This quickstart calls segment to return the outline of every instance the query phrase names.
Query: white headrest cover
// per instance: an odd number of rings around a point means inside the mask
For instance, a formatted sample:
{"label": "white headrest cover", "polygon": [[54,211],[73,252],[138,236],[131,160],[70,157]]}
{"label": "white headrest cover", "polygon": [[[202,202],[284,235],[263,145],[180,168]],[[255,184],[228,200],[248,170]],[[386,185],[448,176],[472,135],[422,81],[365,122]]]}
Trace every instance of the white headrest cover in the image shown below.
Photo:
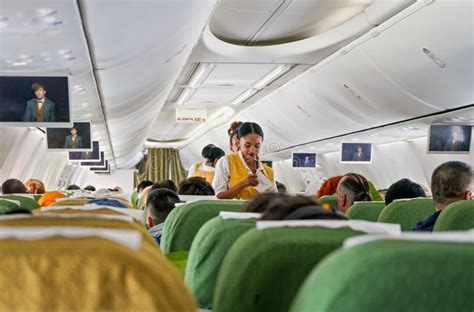
{"label": "white headrest cover", "polygon": [[260,218],[262,214],[260,213],[241,212],[237,212],[221,211],[219,214],[219,215],[223,220],[232,219],[258,219]]}

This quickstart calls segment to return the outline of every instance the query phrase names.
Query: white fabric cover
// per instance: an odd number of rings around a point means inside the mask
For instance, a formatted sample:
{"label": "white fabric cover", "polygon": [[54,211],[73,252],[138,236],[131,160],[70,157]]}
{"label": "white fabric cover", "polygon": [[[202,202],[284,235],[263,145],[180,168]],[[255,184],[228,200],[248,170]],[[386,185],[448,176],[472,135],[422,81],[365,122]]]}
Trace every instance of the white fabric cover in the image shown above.
{"label": "white fabric cover", "polygon": [[378,234],[401,235],[401,228],[399,224],[379,223],[360,220],[289,220],[285,221],[258,221],[255,227],[259,230],[263,230],[275,228],[290,227],[321,227],[335,229],[346,227],[348,227],[356,231],[360,231],[372,234]]}
{"label": "white fabric cover", "polygon": [[215,197],[217,196],[212,196],[194,195],[179,195],[180,200],[185,202],[188,203],[201,200],[219,200]]}
{"label": "white fabric cover", "polygon": [[234,219],[241,219],[239,220],[248,219],[257,219],[261,217],[263,215],[260,213],[240,212],[233,212],[225,211],[221,211],[219,214],[219,215],[223,220]]}
{"label": "white fabric cover", "polygon": [[127,215],[139,221],[143,220],[143,217],[144,211],[135,209],[119,208],[108,206],[103,206],[92,204],[88,204],[90,205],[78,206],[53,206],[41,207],[40,210],[42,212],[46,212],[51,211],[68,209],[79,210],[85,210],[83,211],[91,210],[95,210],[102,209],[104,208],[113,210]]}
{"label": "white fabric cover", "polygon": [[57,214],[50,213],[46,214],[38,215],[24,214],[20,214],[8,215],[0,216],[0,221],[3,220],[19,219],[30,218],[74,218],[78,219],[83,218],[93,218],[111,220],[118,220],[127,222],[132,223],[134,219],[130,216],[124,215],[119,215],[97,214]]}
{"label": "white fabric cover", "polygon": [[140,232],[133,230],[106,229],[89,227],[61,227],[0,227],[0,239],[36,240],[58,236],[62,236],[68,238],[77,238],[97,236],[109,240],[113,241],[134,250],[138,250],[141,246],[142,236]]}

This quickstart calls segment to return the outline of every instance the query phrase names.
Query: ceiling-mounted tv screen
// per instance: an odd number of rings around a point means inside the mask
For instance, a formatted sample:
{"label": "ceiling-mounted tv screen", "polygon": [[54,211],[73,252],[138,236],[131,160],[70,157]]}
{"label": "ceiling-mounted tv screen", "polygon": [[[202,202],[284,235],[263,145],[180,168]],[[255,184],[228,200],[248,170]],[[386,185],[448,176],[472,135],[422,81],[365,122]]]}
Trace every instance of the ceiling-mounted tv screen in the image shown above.
{"label": "ceiling-mounted tv screen", "polygon": [[72,125],[69,84],[69,76],[0,76],[0,126],[11,126],[52,127],[67,127]]}
{"label": "ceiling-mounted tv screen", "polygon": [[295,168],[316,168],[316,163],[317,158],[316,153],[296,153],[296,152],[292,154],[292,166]]}
{"label": "ceiling-mounted tv screen", "polygon": [[92,143],[92,147],[93,147],[92,151],[86,152],[69,152],[68,154],[68,158],[70,162],[91,161],[99,161],[101,160],[100,155],[100,149],[99,142],[97,141],[93,141]]}
{"label": "ceiling-mounted tv screen", "polygon": [[99,161],[95,161],[81,162],[81,166],[88,167],[101,167],[105,166],[105,161],[104,152],[100,152],[100,159]]}
{"label": "ceiling-mounted tv screen", "polygon": [[350,163],[370,163],[372,160],[372,143],[342,143],[341,154],[341,163],[349,162]]}
{"label": "ceiling-mounted tv screen", "polygon": [[471,140],[472,126],[468,125],[431,125],[430,130],[428,151],[431,153],[469,153],[470,149]]}
{"label": "ceiling-mounted tv screen", "polygon": [[46,128],[47,140],[47,146],[49,150],[60,151],[92,151],[91,122],[74,122],[72,127],[64,128]]}
{"label": "ceiling-mounted tv screen", "polygon": [[100,167],[90,167],[89,170],[95,172],[110,172],[110,166],[108,160],[105,160],[105,165]]}

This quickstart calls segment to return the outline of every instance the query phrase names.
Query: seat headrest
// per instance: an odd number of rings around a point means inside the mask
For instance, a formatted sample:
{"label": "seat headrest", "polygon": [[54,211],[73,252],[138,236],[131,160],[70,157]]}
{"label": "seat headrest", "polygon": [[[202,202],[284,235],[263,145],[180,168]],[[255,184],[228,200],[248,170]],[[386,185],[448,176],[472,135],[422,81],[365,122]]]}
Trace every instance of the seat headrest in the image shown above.
{"label": "seat headrest", "polygon": [[224,220],[231,219],[242,219],[240,220],[249,219],[259,219],[262,215],[261,213],[241,212],[235,212],[225,211],[221,211],[219,214],[220,218]]}
{"label": "seat headrest", "polygon": [[109,206],[102,206],[91,204],[87,205],[81,206],[55,206],[41,207],[40,210],[41,212],[45,212],[63,210],[67,209],[78,210],[89,211],[101,209],[108,209],[116,211],[127,215],[139,221],[143,220],[143,217],[144,211],[135,209],[119,208],[117,208]]}
{"label": "seat headrest", "polygon": [[28,214],[2,215],[0,217],[0,221],[5,220],[21,219],[28,218],[57,218],[72,219],[91,218],[109,220],[116,220],[128,222],[128,223],[132,223],[134,219],[130,216],[126,215],[121,215],[99,214],[59,214],[49,213],[47,214],[36,215]]}

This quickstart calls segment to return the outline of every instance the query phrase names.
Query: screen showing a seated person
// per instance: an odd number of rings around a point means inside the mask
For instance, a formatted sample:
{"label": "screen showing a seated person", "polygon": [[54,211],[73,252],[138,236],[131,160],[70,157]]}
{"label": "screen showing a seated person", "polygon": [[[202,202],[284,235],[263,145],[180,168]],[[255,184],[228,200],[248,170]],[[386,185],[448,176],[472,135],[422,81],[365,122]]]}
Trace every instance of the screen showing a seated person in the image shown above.
{"label": "screen showing a seated person", "polygon": [[49,150],[57,150],[80,151],[92,151],[91,128],[90,122],[74,122],[73,127],[63,128],[47,128],[47,144]]}
{"label": "screen showing a seated person", "polygon": [[429,144],[429,152],[450,153],[468,153],[470,150],[472,126],[464,125],[431,125],[430,131]]}
{"label": "screen showing a seated person", "polygon": [[90,171],[99,172],[109,172],[110,170],[109,164],[107,159],[106,161],[105,159],[105,165],[100,167],[89,167]]}
{"label": "screen showing a seated person", "polygon": [[372,143],[342,143],[341,158],[341,162],[367,163],[371,162],[372,158],[371,157],[372,147]]}
{"label": "screen showing a seated person", "polygon": [[92,144],[93,148],[92,151],[86,152],[69,152],[68,154],[68,158],[70,162],[74,162],[85,161],[85,160],[90,161],[101,161],[100,154],[99,141],[93,141]]}
{"label": "screen showing a seated person", "polygon": [[11,126],[32,126],[36,127],[61,126],[72,126],[70,103],[69,98],[69,79],[67,76],[61,77],[56,76],[52,77],[36,76],[0,76],[0,125]]}
{"label": "screen showing a seated person", "polygon": [[105,166],[105,162],[104,151],[100,152],[100,159],[99,161],[95,161],[81,162],[81,166],[86,167],[103,167]]}
{"label": "screen showing a seated person", "polygon": [[316,166],[316,153],[293,153],[292,158],[292,164],[294,168],[315,168]]}

